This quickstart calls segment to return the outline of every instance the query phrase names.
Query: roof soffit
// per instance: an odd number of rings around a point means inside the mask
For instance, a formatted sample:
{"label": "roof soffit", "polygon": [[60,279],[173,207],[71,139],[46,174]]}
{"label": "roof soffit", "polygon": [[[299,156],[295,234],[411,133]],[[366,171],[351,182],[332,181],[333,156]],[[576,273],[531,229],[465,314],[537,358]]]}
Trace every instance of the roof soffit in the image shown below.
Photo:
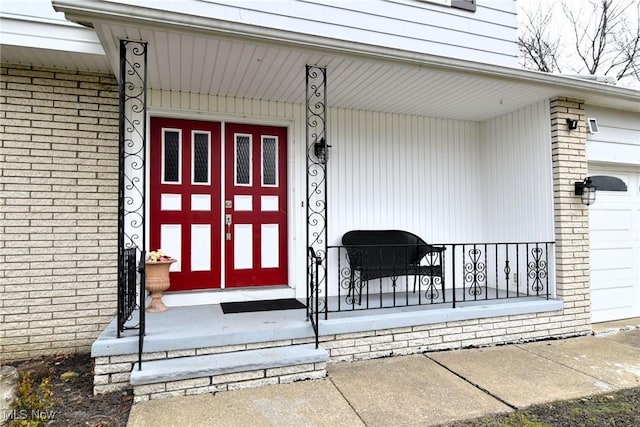
{"label": "roof soffit", "polygon": [[[75,2],[54,0],[70,18],[91,22],[99,36],[113,69],[118,70],[118,39],[146,40],[149,44],[149,88],[288,102],[304,102],[304,64],[327,66],[329,103],[335,107],[382,111],[479,121],[506,113],[548,98],[565,96],[583,99],[589,104],[640,112],[640,92],[584,80],[535,72],[333,40],[274,31],[244,25],[237,27],[208,17],[168,16],[155,12],[144,16],[142,8],[116,9],[112,3],[109,10],[91,9],[97,2],[92,0]],[[260,82],[268,77],[270,82]]]}

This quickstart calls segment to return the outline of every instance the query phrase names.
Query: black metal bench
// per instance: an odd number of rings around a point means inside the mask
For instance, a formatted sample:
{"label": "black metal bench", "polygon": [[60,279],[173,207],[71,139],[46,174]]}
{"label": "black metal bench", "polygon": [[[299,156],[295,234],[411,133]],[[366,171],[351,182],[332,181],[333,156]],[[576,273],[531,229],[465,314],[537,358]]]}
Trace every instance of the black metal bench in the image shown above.
{"label": "black metal bench", "polygon": [[[353,296],[355,303],[360,304],[362,297],[362,290],[368,280],[382,278],[391,278],[394,289],[398,277],[405,276],[414,276],[414,293],[418,277],[430,277],[428,293],[431,298],[437,298],[437,290],[434,286],[440,281],[443,303],[445,298],[443,273],[444,255],[445,248],[431,245],[412,233],[400,230],[354,230],[343,234],[342,243],[346,250],[350,269],[349,296]],[[356,287],[356,271],[358,275],[359,283]]]}

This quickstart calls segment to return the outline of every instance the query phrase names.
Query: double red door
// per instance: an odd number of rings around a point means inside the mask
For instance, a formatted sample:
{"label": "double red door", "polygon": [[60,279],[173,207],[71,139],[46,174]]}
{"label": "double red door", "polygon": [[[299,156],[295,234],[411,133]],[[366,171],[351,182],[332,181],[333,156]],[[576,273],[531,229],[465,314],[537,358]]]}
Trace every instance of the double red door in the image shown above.
{"label": "double red door", "polygon": [[150,149],[150,250],[160,249],[179,260],[171,266],[171,290],[188,290],[227,287],[287,285],[287,221],[286,128],[162,118],[152,118]]}

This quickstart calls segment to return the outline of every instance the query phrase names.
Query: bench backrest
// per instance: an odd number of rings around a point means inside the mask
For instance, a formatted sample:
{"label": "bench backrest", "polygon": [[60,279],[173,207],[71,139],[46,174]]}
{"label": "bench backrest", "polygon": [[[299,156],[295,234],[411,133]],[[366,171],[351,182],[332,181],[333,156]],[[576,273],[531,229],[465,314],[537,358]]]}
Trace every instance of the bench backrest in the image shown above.
{"label": "bench backrest", "polygon": [[417,265],[429,250],[429,245],[419,237],[412,233],[401,230],[354,230],[343,234],[342,243],[346,249],[351,268],[357,270],[384,270],[400,272],[405,268]]}

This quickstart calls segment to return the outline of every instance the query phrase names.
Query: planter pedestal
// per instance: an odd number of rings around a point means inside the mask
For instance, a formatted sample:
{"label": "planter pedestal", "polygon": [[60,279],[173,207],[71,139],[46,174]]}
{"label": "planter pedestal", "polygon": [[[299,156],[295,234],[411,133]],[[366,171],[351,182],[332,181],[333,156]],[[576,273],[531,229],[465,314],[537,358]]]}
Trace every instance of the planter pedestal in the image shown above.
{"label": "planter pedestal", "polygon": [[176,260],[170,260],[166,261],[145,262],[145,289],[150,293],[151,301],[145,311],[154,313],[167,311],[168,307],[162,301],[163,292],[167,290],[170,286],[169,268],[172,263],[176,262]]}

